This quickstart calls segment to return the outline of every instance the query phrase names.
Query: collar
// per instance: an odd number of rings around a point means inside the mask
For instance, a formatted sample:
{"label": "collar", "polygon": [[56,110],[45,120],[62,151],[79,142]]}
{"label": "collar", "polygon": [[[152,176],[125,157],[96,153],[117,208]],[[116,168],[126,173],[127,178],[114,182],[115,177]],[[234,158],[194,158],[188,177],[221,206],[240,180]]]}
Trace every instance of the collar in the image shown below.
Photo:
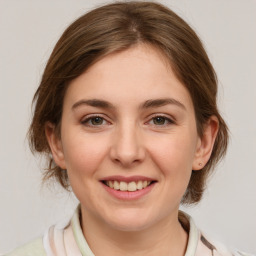
{"label": "collar", "polygon": [[[185,255],[186,256],[192,256],[196,255],[196,251],[199,240],[200,233],[191,217],[187,214],[181,211],[179,211],[179,220],[181,223],[184,229],[188,232],[189,236],[188,240],[187,249]],[[71,226],[73,231],[74,237],[81,253],[84,256],[95,256],[91,250],[83,234],[80,224],[80,221],[81,209],[79,204],[71,220]]]}

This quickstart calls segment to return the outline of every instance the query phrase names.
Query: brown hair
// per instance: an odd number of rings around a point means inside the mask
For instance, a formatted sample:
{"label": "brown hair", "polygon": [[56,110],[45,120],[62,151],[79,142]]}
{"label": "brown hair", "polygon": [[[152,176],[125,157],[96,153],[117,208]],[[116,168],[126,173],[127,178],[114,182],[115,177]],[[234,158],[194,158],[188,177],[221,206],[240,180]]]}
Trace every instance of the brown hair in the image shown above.
{"label": "brown hair", "polygon": [[81,74],[98,60],[111,53],[121,51],[140,43],[146,43],[155,47],[165,55],[178,78],[188,90],[193,101],[196,117],[198,134],[203,135],[203,126],[213,114],[219,119],[219,129],[210,160],[201,171],[192,171],[191,178],[182,202],[189,204],[199,202],[202,196],[208,175],[214,166],[226,152],[228,141],[228,131],[225,123],[218,111],[216,103],[217,89],[217,80],[216,75],[200,40],[188,24],[172,11],[161,4],[149,2],[135,2],[119,2],[103,6],[93,10],[79,18],[67,28],[57,43],[48,61],[39,86],[33,100],[35,107],[33,119],[29,131],[29,139],[32,152],[46,153],[49,161],[49,166],[45,176],[45,180],[51,177],[55,177],[63,187],[68,188],[69,184],[66,170],[62,170],[54,163],[44,130],[46,122],[50,122],[57,127],[56,132],[60,135],[60,127],[64,95],[70,82]]}

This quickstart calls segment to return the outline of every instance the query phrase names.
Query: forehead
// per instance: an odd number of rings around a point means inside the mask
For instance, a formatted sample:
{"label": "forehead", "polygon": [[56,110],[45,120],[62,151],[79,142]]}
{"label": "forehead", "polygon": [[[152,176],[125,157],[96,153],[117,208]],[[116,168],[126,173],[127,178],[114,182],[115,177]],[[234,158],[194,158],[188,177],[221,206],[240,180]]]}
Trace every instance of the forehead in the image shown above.
{"label": "forehead", "polygon": [[159,50],[147,45],[138,45],[124,51],[108,55],[97,62],[82,74],[71,82],[67,91],[65,99],[67,98],[73,101],[76,101],[83,97],[88,98],[101,98],[108,99],[111,101],[115,101],[116,104],[129,103],[137,101],[139,102],[154,98],[159,98],[174,97],[178,100],[183,101],[185,104],[193,107],[189,93],[183,84],[178,80],[166,58]]}

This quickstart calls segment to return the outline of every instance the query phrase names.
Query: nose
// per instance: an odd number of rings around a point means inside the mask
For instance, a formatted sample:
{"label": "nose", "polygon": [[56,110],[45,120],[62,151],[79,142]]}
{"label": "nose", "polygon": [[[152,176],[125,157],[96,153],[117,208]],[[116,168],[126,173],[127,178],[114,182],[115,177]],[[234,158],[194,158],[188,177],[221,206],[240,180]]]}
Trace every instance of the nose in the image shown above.
{"label": "nose", "polygon": [[143,145],[143,140],[138,128],[136,129],[135,125],[133,125],[129,124],[119,128],[115,131],[114,137],[112,142],[112,146],[110,152],[110,156],[112,160],[113,161],[121,165],[126,168],[128,168],[137,164],[143,161],[146,155],[146,153],[145,149]]}

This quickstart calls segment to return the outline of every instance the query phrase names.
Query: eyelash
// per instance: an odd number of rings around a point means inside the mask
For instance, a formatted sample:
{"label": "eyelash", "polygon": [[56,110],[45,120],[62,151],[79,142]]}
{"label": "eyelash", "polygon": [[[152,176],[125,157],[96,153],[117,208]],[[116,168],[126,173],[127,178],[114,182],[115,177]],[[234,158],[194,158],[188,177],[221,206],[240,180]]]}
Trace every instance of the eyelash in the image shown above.
{"label": "eyelash", "polygon": [[[157,114],[155,116],[151,117],[149,121],[146,122],[146,124],[148,124],[152,121],[156,120],[156,118],[163,118],[165,123],[166,122],[168,123],[166,124],[152,124],[153,126],[160,127],[165,127],[172,124],[175,124],[175,122],[174,120],[163,115]],[[93,121],[91,120],[98,118],[102,119],[102,122],[107,122],[105,123],[110,124],[105,118],[99,115],[92,115],[94,116],[90,116],[85,119],[81,121],[81,125],[82,124],[89,127],[99,127],[107,124],[102,124],[97,125],[90,123],[90,124],[88,123]]]}
{"label": "eyelash", "polygon": [[157,118],[163,118],[165,123],[166,122],[168,123],[166,124],[161,125],[155,124],[152,125],[159,127],[165,127],[169,125],[175,124],[175,121],[174,120],[170,118],[160,114],[157,114],[152,117],[151,118],[147,123],[151,123],[150,122],[155,120]]}
{"label": "eyelash", "polygon": [[105,122],[109,123],[105,118],[99,115],[92,115],[94,116],[90,116],[85,119],[81,121],[82,124],[89,127],[95,127],[105,125],[107,124],[101,124],[97,125],[89,124],[89,122],[90,122],[94,119],[98,118],[102,119],[103,122]]}

